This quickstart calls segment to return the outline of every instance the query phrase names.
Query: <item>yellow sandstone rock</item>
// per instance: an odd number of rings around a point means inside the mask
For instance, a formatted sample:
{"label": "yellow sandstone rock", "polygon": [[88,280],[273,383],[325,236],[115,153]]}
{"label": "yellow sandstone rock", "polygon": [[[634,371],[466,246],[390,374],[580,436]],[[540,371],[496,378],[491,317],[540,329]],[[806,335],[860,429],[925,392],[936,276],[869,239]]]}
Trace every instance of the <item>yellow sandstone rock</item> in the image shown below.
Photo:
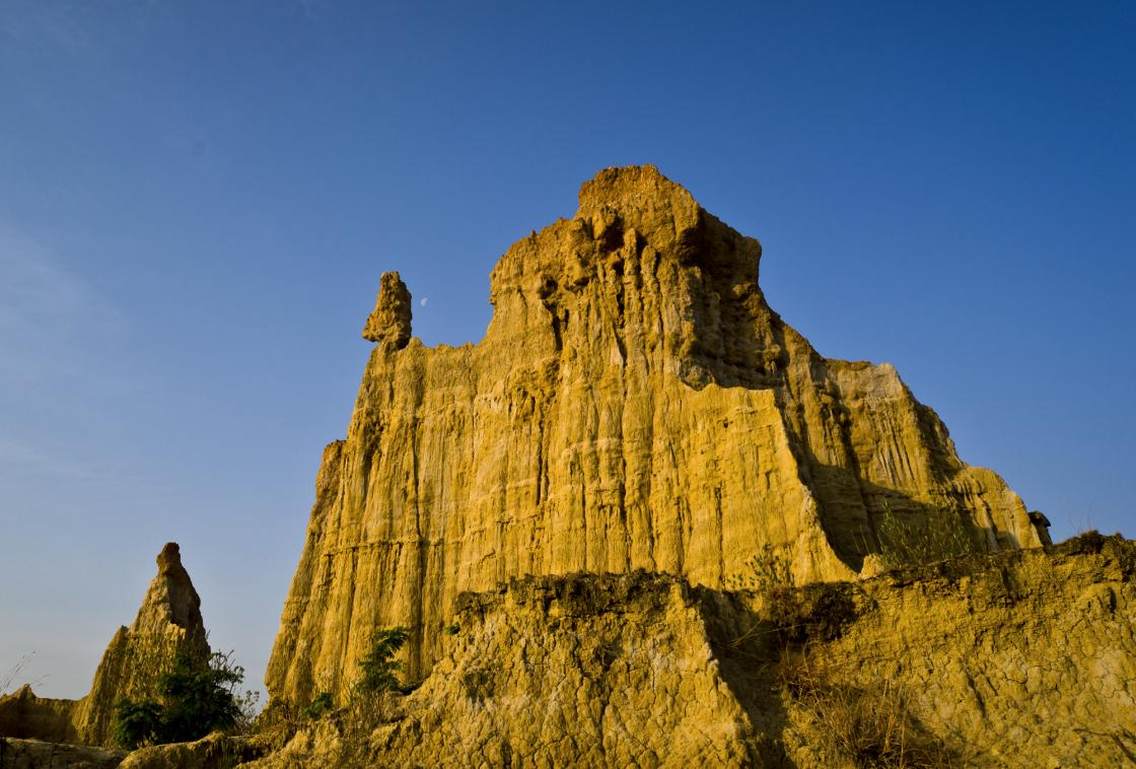
{"label": "yellow sandstone rock", "polygon": [[887,527],[933,543],[929,533],[947,531],[971,549],[990,551],[1038,546],[1046,540],[1018,498],[995,473],[963,464],[938,416],[914,398],[892,366],[824,359],[769,307],[757,281],[761,246],[704,211],[687,191],[647,166],[604,170],[580,189],[578,213],[516,242],[491,273],[492,322],[480,343],[428,349],[410,335],[410,295],[396,274],[388,273],[364,335],[377,343],[367,364],[346,440],[333,443],[324,451],[307,538],[286,604],[266,680],[272,698],[303,704],[320,691],[346,695],[375,628],[403,625],[411,629],[406,665],[411,678],[422,678],[443,653],[442,629],[452,621],[459,592],[488,589],[513,577],[577,572],[622,573],[637,569],[680,575],[695,584],[718,588],[746,574],[748,560],[762,552],[786,559],[797,584],[852,578],[886,547]]}
{"label": "yellow sandstone rock", "polygon": [[350,707],[302,727],[283,748],[241,766],[247,769],[359,769],[376,766],[463,769],[470,767],[643,767],[795,767],[799,769],[918,766],[1019,769],[1129,766],[1136,746],[1136,544],[1092,534],[1055,548],[964,557],[855,582],[816,584],[783,592],[721,591],[691,586],[679,577],[646,573],[522,578],[489,592],[460,596],[445,654],[419,688],[407,696],[390,695],[371,714]]}
{"label": "yellow sandstone rock", "polygon": [[167,543],[157,557],[158,573],[151,582],[133,623],[119,628],[108,646],[96,671],[90,692],[84,698],[77,700],[37,698],[28,686],[7,697],[0,697],[0,737],[28,737],[38,740],[108,746],[113,744],[112,728],[115,706],[122,699],[158,699],[158,681],[162,674],[171,670],[179,653],[203,664],[208,659],[210,651],[200,609],[200,599],[181,561],[179,546],[175,543]]}
{"label": "yellow sandstone rock", "polygon": [[134,621],[130,627],[120,627],[111,641],[96,671],[91,690],[77,708],[77,725],[82,742],[95,745],[111,744],[114,707],[120,699],[158,699],[158,678],[170,670],[179,653],[202,665],[208,658],[210,651],[200,609],[200,599],[181,561],[179,545],[168,542],[157,557],[158,573],[151,582]]}

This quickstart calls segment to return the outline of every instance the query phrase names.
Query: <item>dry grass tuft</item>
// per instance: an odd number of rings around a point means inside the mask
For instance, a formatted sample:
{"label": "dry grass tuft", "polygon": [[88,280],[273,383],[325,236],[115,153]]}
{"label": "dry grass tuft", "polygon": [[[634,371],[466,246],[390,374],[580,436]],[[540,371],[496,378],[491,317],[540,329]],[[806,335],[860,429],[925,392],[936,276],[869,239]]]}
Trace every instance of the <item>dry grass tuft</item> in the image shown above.
{"label": "dry grass tuft", "polygon": [[835,682],[832,668],[804,649],[786,649],[779,662],[778,677],[786,693],[805,713],[814,737],[822,743],[816,746],[837,761],[846,762],[859,769],[950,769],[964,764],[944,743],[921,726],[911,713],[907,689],[894,678],[884,679],[870,689]]}

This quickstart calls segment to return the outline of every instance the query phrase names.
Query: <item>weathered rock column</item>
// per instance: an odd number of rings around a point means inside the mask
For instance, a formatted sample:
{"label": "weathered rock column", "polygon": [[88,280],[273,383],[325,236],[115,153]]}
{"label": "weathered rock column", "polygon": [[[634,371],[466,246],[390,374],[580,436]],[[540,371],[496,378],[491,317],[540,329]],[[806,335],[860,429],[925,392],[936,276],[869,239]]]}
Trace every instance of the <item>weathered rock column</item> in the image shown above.
{"label": "weathered rock column", "polygon": [[363,338],[390,349],[401,349],[406,346],[411,337],[411,294],[397,272],[383,272],[380,281],[380,287],[374,309],[366,321],[362,334]]}

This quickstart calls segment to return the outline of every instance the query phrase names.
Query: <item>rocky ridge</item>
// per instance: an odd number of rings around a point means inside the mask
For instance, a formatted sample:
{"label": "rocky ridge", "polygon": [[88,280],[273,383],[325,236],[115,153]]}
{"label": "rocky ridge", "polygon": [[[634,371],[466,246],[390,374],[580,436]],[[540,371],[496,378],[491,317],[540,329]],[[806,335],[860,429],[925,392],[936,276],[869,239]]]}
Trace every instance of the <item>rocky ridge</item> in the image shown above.
{"label": "rocky ridge", "polygon": [[489,591],[459,595],[442,657],[422,684],[408,695],[388,694],[361,707],[354,701],[316,719],[294,722],[282,735],[269,724],[255,737],[210,736],[197,742],[143,748],[130,754],[0,738],[0,768],[129,767],[133,769],[311,769],[521,767],[783,767],[793,769],[854,769],[867,766],[974,767],[978,769],[1117,767],[1136,763],[1136,542],[1090,534],[1056,547],[962,557],[854,581],[722,590],[693,585],[679,576],[645,572],[518,577]]}
{"label": "rocky ridge", "polygon": [[363,336],[376,343],[366,367],[346,438],[324,449],[306,541],[285,606],[266,680],[272,698],[302,705],[322,690],[345,696],[374,628],[404,625],[412,632],[405,665],[413,678],[423,678],[445,652],[444,633],[462,591],[483,591],[521,575],[647,571],[671,574],[711,589],[732,583],[759,552],[788,562],[796,584],[847,579],[877,570],[895,530],[919,539],[944,530],[960,533],[969,550],[990,552],[1042,545],[1049,538],[997,474],[962,463],[939,417],[916,400],[891,366],[826,359],[769,307],[757,280],[762,247],[705,211],[686,190],[646,166],[605,170],[581,187],[577,214],[519,240],[501,258],[491,274],[492,323],[478,344],[428,348],[411,336],[410,292],[394,272],[386,274]]}
{"label": "rocky ridge", "polygon": [[[645,573],[522,578],[487,593],[462,595],[445,655],[417,691],[394,698],[362,729],[347,709],[302,728],[283,749],[244,765],[249,769],[386,766],[415,767],[762,767],[963,766],[980,768],[1120,767],[1136,760],[1136,544],[1093,534],[1055,548],[962,558],[855,582],[818,584],[778,594],[751,590],[721,591],[693,586],[677,576]],[[889,763],[880,731],[888,724],[904,740],[906,761]],[[858,747],[840,738],[857,737]]]}

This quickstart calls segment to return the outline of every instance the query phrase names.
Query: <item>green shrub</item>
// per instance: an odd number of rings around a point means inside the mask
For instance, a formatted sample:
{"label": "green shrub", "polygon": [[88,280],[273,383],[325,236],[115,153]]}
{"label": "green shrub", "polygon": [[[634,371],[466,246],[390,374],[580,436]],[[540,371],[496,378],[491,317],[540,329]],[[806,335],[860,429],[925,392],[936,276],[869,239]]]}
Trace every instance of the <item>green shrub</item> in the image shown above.
{"label": "green shrub", "polygon": [[124,748],[132,749],[142,744],[193,741],[217,730],[228,730],[250,721],[257,697],[248,691],[243,696],[236,690],[244,678],[244,669],[233,660],[232,653],[212,653],[206,664],[183,654],[177,657],[172,669],[160,676],[157,688],[161,702],[122,700],[117,704],[112,729],[115,741]]}
{"label": "green shrub", "polygon": [[154,701],[146,700],[136,702],[124,699],[116,703],[112,732],[112,736],[116,744],[125,749],[132,750],[144,745],[158,742],[162,729],[162,706]]}
{"label": "green shrub", "polygon": [[317,720],[325,714],[334,709],[334,701],[332,695],[327,692],[320,692],[303,710],[303,715],[310,720]]}
{"label": "green shrub", "polygon": [[194,665],[187,657],[180,656],[171,671],[161,677],[159,687],[164,702],[163,717],[163,741],[176,742],[196,740],[215,730],[229,729],[236,726],[242,715],[236,688],[244,679],[244,669],[233,661],[230,654],[213,653],[207,666]]}
{"label": "green shrub", "polygon": [[364,694],[372,694],[399,690],[401,686],[397,673],[401,670],[401,664],[394,659],[409,637],[409,632],[404,626],[378,630],[372,640],[370,651],[359,663],[361,676],[356,685],[357,690]]}

